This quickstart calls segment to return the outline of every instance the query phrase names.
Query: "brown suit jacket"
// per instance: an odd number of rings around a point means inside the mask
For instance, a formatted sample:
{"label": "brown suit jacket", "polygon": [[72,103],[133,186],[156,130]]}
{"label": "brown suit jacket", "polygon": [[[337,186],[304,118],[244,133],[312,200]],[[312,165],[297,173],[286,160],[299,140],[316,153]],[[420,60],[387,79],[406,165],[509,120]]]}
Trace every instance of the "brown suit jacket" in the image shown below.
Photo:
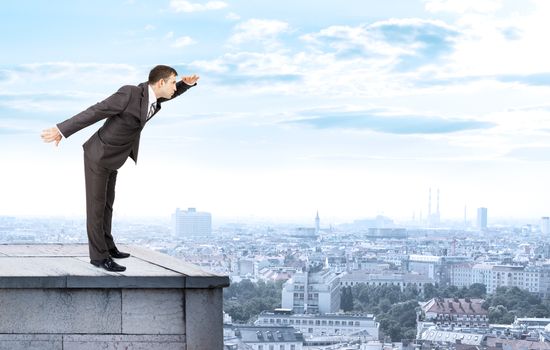
{"label": "brown suit jacket", "polygon": [[[140,137],[141,131],[147,122],[148,104],[149,99],[147,82],[135,86],[127,85],[122,87],[115,93],[103,101],[92,106],[80,113],[58,124],[58,128],[65,138],[86,127],[106,118],[107,119],[101,128],[88,139],[83,145],[85,156],[90,160],[106,168],[115,170],[120,168],[130,156],[137,164]],[[177,89],[171,99],[180,95],[191,87],[180,80],[176,85]],[[155,115],[161,108],[161,103],[168,100],[161,98],[157,100]]]}

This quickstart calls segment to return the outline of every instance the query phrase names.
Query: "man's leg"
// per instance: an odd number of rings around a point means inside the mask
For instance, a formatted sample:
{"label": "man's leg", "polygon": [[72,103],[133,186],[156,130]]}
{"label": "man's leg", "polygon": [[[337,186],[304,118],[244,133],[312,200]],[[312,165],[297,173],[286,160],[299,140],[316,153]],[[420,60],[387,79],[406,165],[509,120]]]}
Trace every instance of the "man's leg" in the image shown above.
{"label": "man's leg", "polygon": [[108,250],[116,248],[111,232],[112,221],[113,205],[115,197],[115,191],[117,172],[115,169],[109,176],[107,185],[106,198],[106,203],[104,208],[103,225],[103,229],[105,240]]}
{"label": "man's leg", "polygon": [[87,229],[89,248],[90,260],[101,260],[109,258],[108,246],[105,240],[105,236],[103,227],[105,210],[107,199],[107,188],[110,170],[102,167],[84,157],[85,171],[86,197]]}

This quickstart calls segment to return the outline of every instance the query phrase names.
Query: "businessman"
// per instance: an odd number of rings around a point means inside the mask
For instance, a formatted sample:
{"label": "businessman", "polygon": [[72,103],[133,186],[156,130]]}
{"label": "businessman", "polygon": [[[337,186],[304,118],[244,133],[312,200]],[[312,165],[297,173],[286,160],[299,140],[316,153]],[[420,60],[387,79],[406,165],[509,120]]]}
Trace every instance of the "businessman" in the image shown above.
{"label": "businessman", "polygon": [[120,259],[129,257],[130,254],[119,251],[116,246],[111,231],[112,217],[117,171],[129,157],[137,163],[140,135],[147,122],[161,109],[162,103],[178,96],[196,84],[199,79],[198,75],[186,76],[177,82],[177,71],[170,66],[158,65],[150,71],[148,81],[135,86],[127,85],[122,87],[115,93],[103,101],[92,106],[80,113],[42,132],[41,136],[44,142],[55,142],[56,147],[63,138],[67,138],[76,132],[105,118],[104,125],[83,144],[85,173],[87,228],[90,260],[91,264],[109,271],[125,271],[125,267],[115,262],[113,258]]}

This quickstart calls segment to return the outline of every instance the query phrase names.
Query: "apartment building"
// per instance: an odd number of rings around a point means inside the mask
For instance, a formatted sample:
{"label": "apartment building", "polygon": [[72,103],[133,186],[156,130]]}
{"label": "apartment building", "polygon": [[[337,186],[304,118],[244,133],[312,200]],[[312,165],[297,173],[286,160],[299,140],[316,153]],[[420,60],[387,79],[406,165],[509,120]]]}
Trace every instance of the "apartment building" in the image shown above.
{"label": "apartment building", "polygon": [[313,336],[315,337],[337,335],[350,336],[359,335],[368,339],[377,340],[379,333],[379,324],[373,314],[361,314],[357,315],[339,314],[325,314],[321,315],[303,314],[292,314],[289,309],[287,312],[277,310],[274,312],[263,312],[259,315],[255,325],[260,326],[291,326],[298,330],[306,336]]}

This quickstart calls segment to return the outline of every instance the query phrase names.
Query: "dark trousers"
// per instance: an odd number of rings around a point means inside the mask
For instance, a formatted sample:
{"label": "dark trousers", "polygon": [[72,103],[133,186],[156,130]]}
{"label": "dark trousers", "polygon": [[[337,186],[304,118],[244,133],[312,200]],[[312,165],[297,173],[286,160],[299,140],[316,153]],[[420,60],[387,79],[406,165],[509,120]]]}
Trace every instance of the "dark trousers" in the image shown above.
{"label": "dark trousers", "polygon": [[115,244],[111,232],[111,228],[117,171],[105,168],[90,160],[84,154],[86,198],[87,232],[88,238],[90,259],[95,260],[99,260],[109,258],[109,249],[115,248]]}

